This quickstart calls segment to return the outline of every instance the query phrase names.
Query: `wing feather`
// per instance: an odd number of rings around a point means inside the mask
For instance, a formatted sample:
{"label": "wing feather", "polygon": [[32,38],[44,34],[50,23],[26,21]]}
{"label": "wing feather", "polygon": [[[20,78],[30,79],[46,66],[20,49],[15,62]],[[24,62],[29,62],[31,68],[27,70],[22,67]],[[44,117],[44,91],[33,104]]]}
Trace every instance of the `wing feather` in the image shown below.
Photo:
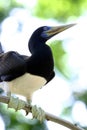
{"label": "wing feather", "polygon": [[19,76],[25,73],[26,71],[26,64],[25,60],[27,57],[28,56],[23,56],[18,53],[13,51],[10,51],[6,53],[1,53],[0,56],[0,76],[1,80],[10,80],[14,79],[14,78]]}

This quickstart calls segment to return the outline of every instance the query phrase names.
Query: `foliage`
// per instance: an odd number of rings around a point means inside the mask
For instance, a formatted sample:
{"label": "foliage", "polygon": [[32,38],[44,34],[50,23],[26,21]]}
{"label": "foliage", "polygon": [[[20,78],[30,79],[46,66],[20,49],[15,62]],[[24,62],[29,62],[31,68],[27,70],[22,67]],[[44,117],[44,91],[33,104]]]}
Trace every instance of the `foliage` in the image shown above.
{"label": "foliage", "polygon": [[62,41],[53,41],[55,42],[51,42],[50,46],[52,50],[54,59],[54,63],[57,70],[64,76],[69,79],[70,79],[72,75],[70,67],[68,64],[68,55],[66,51],[65,52],[64,48],[62,44]]}
{"label": "foliage", "polygon": [[72,18],[73,16],[73,19],[78,16],[80,16],[83,12],[84,11],[87,9],[87,0],[65,0],[67,1],[63,0],[52,0],[54,1],[48,0],[38,0],[38,1],[35,12],[36,15],[42,18],[53,18],[59,21],[67,21],[67,19],[71,17]]}
{"label": "foliage", "polygon": [[[53,18],[59,21],[65,22],[66,21],[70,18],[74,18],[81,15],[87,8],[87,0],[65,0],[67,1],[61,0],[52,0],[54,1],[48,0],[38,0],[38,2],[33,12],[34,12],[34,16],[35,15],[42,18]],[[5,122],[6,126],[6,130],[12,129],[13,130],[18,129],[18,130],[22,129],[31,130],[41,130],[39,129],[47,130],[46,124],[44,123],[41,125],[38,121],[34,120],[30,120],[23,116],[22,114],[13,112],[14,111],[8,111],[6,107],[2,105],[0,105],[0,113],[2,116]],[[63,41],[54,41],[56,42],[52,42],[50,46],[51,46],[53,53],[55,64],[55,68],[64,76],[68,78],[70,78],[72,74],[70,69],[68,65],[68,56],[66,52],[63,47],[62,42]],[[24,8],[24,5],[22,4],[17,3],[17,1],[15,0],[0,0],[0,22],[4,22],[3,21],[9,14],[12,8],[16,7],[20,7]],[[84,102],[87,106],[87,101],[86,96],[87,98],[87,92],[83,92],[85,93],[74,93],[75,100],[80,100]],[[72,106],[68,106],[70,107],[65,108],[62,114],[65,115],[70,115],[71,109],[72,111]],[[22,118],[17,118],[20,117]],[[1,90],[0,92],[2,92]]]}
{"label": "foliage", "polygon": [[25,116],[26,115],[22,116],[24,115],[20,112],[16,112],[12,109],[7,109],[7,105],[0,104],[0,113],[3,118],[3,120],[5,123],[6,130],[11,130],[9,129],[16,130],[25,130],[23,129],[28,130],[43,130],[41,129],[45,130],[49,130],[48,129],[46,125],[46,122],[41,123],[35,119],[30,119]]}
{"label": "foliage", "polygon": [[[38,17],[49,19],[48,18],[56,19],[56,20],[64,22],[68,20],[68,18],[72,18],[72,19],[76,18],[81,15],[85,10],[86,12],[87,6],[87,0],[66,0],[68,1],[60,0],[59,1],[57,0],[52,1],[48,0],[37,0],[37,4],[36,4],[35,8],[33,8],[32,14]],[[8,16],[9,13],[12,8],[16,7],[20,7],[24,8],[26,6],[23,2],[23,5],[22,3],[18,3],[17,0],[0,0],[0,21],[1,21],[7,16]]]}
{"label": "foliage", "polygon": [[85,103],[87,107],[87,90],[86,90],[82,92],[74,92],[73,94],[76,100],[79,100]]}
{"label": "foliage", "polygon": [[0,0],[0,22],[4,20],[4,18],[8,16],[11,9],[15,7],[23,7],[23,5],[22,4],[18,4],[16,0]]}

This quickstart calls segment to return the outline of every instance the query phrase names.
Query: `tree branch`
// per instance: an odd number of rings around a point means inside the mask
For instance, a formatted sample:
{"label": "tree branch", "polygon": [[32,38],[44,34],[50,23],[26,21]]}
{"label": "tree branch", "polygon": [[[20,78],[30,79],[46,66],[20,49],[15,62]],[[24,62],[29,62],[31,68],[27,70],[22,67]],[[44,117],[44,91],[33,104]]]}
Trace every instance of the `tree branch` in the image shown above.
{"label": "tree branch", "polygon": [[[82,130],[82,129],[76,126],[68,121],[65,120],[53,115],[49,113],[45,112],[45,117],[46,119],[54,122],[66,127],[72,130]],[[6,96],[0,96],[0,102],[8,104],[10,100],[10,98]],[[26,111],[30,111],[31,113],[32,108],[30,105],[29,107],[25,101],[25,105],[23,109]]]}

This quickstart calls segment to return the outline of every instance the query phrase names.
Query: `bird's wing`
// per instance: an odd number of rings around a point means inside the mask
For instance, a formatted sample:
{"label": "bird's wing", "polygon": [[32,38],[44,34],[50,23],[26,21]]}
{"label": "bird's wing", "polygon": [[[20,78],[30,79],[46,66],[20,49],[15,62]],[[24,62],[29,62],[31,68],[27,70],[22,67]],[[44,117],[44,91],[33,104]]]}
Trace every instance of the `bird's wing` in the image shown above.
{"label": "bird's wing", "polygon": [[26,66],[25,68],[26,64],[25,60],[27,57],[28,56],[23,56],[19,54],[18,53],[13,51],[10,51],[6,53],[1,53],[0,56],[0,81],[9,81],[19,76],[20,76],[26,72]]}

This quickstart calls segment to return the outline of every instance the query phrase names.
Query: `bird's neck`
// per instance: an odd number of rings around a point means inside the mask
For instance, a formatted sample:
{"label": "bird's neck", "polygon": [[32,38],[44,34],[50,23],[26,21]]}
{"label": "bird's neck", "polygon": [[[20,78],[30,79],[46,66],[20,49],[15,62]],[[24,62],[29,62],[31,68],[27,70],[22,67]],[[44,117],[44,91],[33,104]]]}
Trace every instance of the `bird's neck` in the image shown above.
{"label": "bird's neck", "polygon": [[32,54],[36,52],[41,49],[42,50],[43,48],[44,50],[47,45],[43,42],[41,41],[38,41],[37,39],[34,41],[30,40],[28,45],[29,49]]}

